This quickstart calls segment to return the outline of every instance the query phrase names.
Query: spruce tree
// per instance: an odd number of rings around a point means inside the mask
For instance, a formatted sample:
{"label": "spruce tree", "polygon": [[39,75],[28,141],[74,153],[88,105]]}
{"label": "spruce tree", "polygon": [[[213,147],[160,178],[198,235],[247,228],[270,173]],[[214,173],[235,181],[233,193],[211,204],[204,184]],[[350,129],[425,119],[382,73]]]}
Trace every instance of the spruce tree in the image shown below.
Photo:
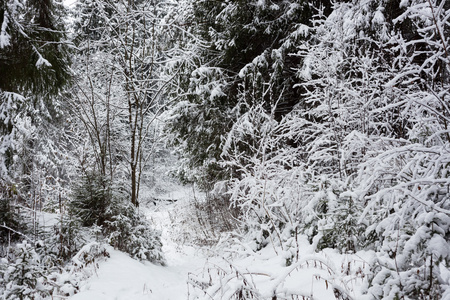
{"label": "spruce tree", "polygon": [[[190,57],[185,68],[179,77],[180,85],[184,88],[183,93],[171,111],[167,128],[173,145],[178,146],[185,159],[185,167],[179,173],[180,177],[187,181],[194,181],[206,190],[211,190],[214,183],[232,176],[239,176],[235,171],[224,167],[220,164],[223,144],[237,119],[252,108],[262,104],[268,114],[274,109],[276,120],[281,120],[302,98],[303,89],[297,87],[300,82],[295,70],[299,63],[299,58],[289,54],[294,51],[295,44],[303,38],[301,24],[306,27],[311,24],[311,19],[314,13],[313,5],[304,1],[286,1],[274,3],[263,1],[193,1],[184,22],[191,26],[186,30],[202,41],[196,49],[188,49]],[[327,13],[331,4],[327,1],[317,1],[316,5],[325,5]],[[242,151],[250,151],[245,144],[241,144]]]}
{"label": "spruce tree", "polygon": [[12,92],[27,96],[38,96],[56,95],[68,82],[70,78],[68,50],[65,40],[65,29],[62,21],[63,9],[60,4],[55,4],[52,0],[36,1],[17,1],[5,0],[0,5],[0,19],[2,27],[0,47],[0,67],[2,74],[0,81],[0,91],[5,92]]}
{"label": "spruce tree", "polygon": [[12,167],[14,154],[19,147],[34,148],[35,144],[24,145],[21,141],[29,140],[30,134],[43,122],[48,122],[57,116],[59,104],[55,98],[69,82],[71,77],[69,69],[70,63],[67,43],[65,39],[65,33],[64,24],[61,19],[64,13],[61,4],[56,5],[52,0],[40,1],[8,1],[0,3],[1,32],[0,37],[0,69],[2,73],[0,80],[0,117],[1,121],[0,130],[2,135],[0,140],[1,156],[0,164],[2,177],[7,179],[9,175],[14,176],[14,172],[8,175],[8,169]]}
{"label": "spruce tree", "polygon": [[[61,125],[63,101],[60,96],[71,80],[69,50],[64,25],[64,10],[62,5],[50,0],[40,1],[13,1],[7,0],[0,3],[0,155],[0,176],[1,186],[6,190],[1,193],[13,195],[14,201],[9,207],[15,207],[16,201],[33,209],[42,207],[48,191],[61,191],[61,184],[66,178],[63,154],[64,153],[62,140],[64,135]],[[46,189],[50,184],[53,188]]]}

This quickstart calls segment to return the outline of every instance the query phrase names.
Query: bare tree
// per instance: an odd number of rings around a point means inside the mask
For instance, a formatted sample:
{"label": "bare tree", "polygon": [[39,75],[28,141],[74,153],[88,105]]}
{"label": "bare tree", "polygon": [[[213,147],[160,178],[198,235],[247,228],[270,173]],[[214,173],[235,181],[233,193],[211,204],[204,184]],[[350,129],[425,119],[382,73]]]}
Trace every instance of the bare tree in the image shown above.
{"label": "bare tree", "polygon": [[157,138],[153,129],[164,106],[163,91],[168,85],[171,79],[160,75],[166,63],[166,56],[161,32],[168,29],[168,24],[162,24],[165,3],[158,1],[139,2],[130,0],[126,1],[106,1],[83,1],[79,7],[78,31],[83,40],[79,46],[83,63],[79,62],[80,80],[78,86],[78,99],[75,108],[87,132],[93,152],[95,163],[101,175],[107,176],[112,180],[119,178],[126,179],[133,205],[138,206],[139,193],[142,176]]}

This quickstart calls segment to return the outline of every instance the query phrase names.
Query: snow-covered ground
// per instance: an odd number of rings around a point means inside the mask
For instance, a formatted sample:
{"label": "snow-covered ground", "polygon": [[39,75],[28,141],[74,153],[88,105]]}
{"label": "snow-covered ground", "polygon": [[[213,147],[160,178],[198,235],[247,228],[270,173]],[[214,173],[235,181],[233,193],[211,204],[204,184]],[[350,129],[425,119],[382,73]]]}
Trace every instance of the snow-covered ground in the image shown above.
{"label": "snow-covered ground", "polygon": [[[100,262],[93,276],[82,285],[80,292],[68,299],[75,300],[138,300],[143,299],[168,300],[201,299],[205,296],[204,291],[187,285],[189,275],[194,280],[209,282],[208,293],[215,293],[212,299],[228,299],[238,285],[242,284],[238,272],[249,278],[248,287],[257,290],[262,299],[271,299],[274,292],[279,293],[288,292],[318,300],[335,300],[334,287],[341,289],[354,299],[364,299],[360,292],[363,283],[365,259],[370,259],[370,254],[365,258],[346,257],[330,249],[316,255],[306,239],[300,240],[302,252],[298,262],[286,267],[284,255],[274,255],[274,248],[268,247],[254,255],[237,258],[232,261],[225,258],[219,253],[209,258],[205,252],[189,245],[182,245],[175,243],[171,236],[176,231],[173,227],[181,224],[173,224],[174,214],[180,213],[180,206],[185,208],[181,202],[161,205],[147,213],[156,228],[162,231],[163,250],[166,258],[166,266],[139,262],[132,259],[126,254],[108,247],[110,258]],[[226,278],[225,283],[219,281],[219,272]],[[349,276],[342,276],[346,271]]]}
{"label": "snow-covered ground", "polygon": [[[138,300],[142,299],[169,300],[187,299],[188,288],[187,279],[190,272],[200,272],[207,259],[202,253],[191,246],[176,244],[170,237],[172,224],[170,213],[176,204],[168,202],[153,207],[154,203],[146,203],[151,207],[143,208],[156,229],[161,231],[162,235],[163,250],[166,261],[166,266],[157,265],[146,262],[140,262],[133,259],[126,254],[116,250],[111,247],[106,247],[111,257],[98,263],[98,267],[94,275],[83,284],[80,292],[68,299],[75,300]],[[188,195],[189,191],[175,191],[165,198],[180,199]]]}
{"label": "snow-covered ground", "polygon": [[73,300],[137,300],[144,299],[167,300],[186,299],[187,291],[187,286],[186,281],[188,273],[196,270],[202,267],[204,263],[204,259],[196,255],[195,251],[188,253],[172,252],[166,248],[166,257],[168,262],[168,266],[160,266],[147,263],[142,263],[132,259],[128,255],[110,248],[107,249],[111,257],[105,261],[99,263],[98,269],[95,275],[90,278],[83,286],[81,292],[69,298]]}
{"label": "snow-covered ground", "polygon": [[[235,247],[199,247],[193,245],[198,236],[206,233],[197,222],[197,216],[192,204],[193,199],[199,199],[205,196],[196,192],[191,188],[174,185],[158,196],[159,201],[153,201],[151,196],[143,197],[146,201],[141,202],[143,211],[157,230],[161,231],[161,235],[166,265],[164,266],[134,260],[126,254],[108,247],[110,258],[99,262],[95,273],[81,285],[80,292],[69,299],[74,300],[133,300],[148,299],[163,300],[228,299],[242,287],[256,292],[260,299],[272,299],[272,295],[283,296],[291,295],[295,299],[299,298],[322,300],[335,300],[336,288],[351,299],[366,299],[361,291],[370,272],[368,267],[373,256],[372,252],[360,252],[354,255],[343,255],[329,248],[317,253],[305,237],[298,236],[296,248],[282,249],[269,246],[255,253],[249,246]],[[286,259],[292,258],[294,249],[300,249],[294,262],[286,267]],[[195,288],[196,283],[203,288]],[[151,195],[153,191],[144,194]]]}

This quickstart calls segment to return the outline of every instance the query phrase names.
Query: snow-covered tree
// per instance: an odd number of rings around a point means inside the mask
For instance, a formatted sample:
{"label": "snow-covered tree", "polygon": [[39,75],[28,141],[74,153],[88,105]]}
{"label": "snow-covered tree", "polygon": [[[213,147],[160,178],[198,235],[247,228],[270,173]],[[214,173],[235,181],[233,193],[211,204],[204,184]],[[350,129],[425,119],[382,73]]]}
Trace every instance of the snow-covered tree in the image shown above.
{"label": "snow-covered tree", "polygon": [[[2,74],[0,81],[0,174],[3,195],[7,195],[11,202],[9,206],[15,211],[19,211],[19,206],[24,206],[32,212],[40,209],[65,197],[65,184],[67,180],[65,150],[70,143],[66,138],[66,125],[63,120],[63,113],[64,102],[61,96],[70,81],[70,60],[63,18],[64,10],[62,5],[51,1],[1,1],[0,6],[0,67]],[[36,218],[31,218],[33,232],[37,233]]]}
{"label": "snow-covered tree", "polygon": [[44,297],[49,295],[50,288],[44,284],[46,280],[44,268],[40,261],[40,258],[31,245],[25,241],[12,248],[11,252],[7,258],[3,258],[0,264],[0,270],[2,279],[0,293],[4,299],[34,299],[37,297]]}
{"label": "snow-covered tree", "polygon": [[[218,161],[226,168],[232,166],[230,186],[232,203],[241,207],[243,227],[253,241],[253,250],[272,244],[275,250],[293,260],[285,251],[292,248],[292,237],[304,232],[317,249],[331,247],[349,253],[363,249],[374,249],[377,253],[377,260],[372,266],[374,273],[369,279],[367,292],[377,299],[438,299],[443,297],[449,284],[447,279],[449,239],[448,234],[448,114],[449,68],[448,57],[449,7],[447,1],[337,1],[326,14],[318,7],[317,14],[310,24],[295,24],[283,44],[292,43],[285,51],[287,56],[297,57],[297,79],[286,86],[286,90],[300,88],[301,94],[294,108],[280,118],[276,114],[276,102],[284,102],[282,93],[276,94],[276,83],[263,78],[273,66],[262,54],[239,72],[244,78],[253,75],[266,85],[258,85],[258,80],[248,81],[254,85],[241,84],[236,95],[240,95],[234,121],[221,148],[223,152]],[[269,95],[278,95],[270,105],[263,100],[264,90]],[[260,100],[261,107],[257,109],[244,99]],[[285,80],[279,73],[273,72],[273,80]],[[211,90],[219,85],[213,83]]]}
{"label": "snow-covered tree", "polygon": [[180,177],[199,184],[206,190],[211,190],[215,182],[229,178],[234,171],[223,167],[220,163],[223,144],[237,119],[252,108],[263,104],[268,113],[275,107],[277,121],[290,110],[301,99],[301,90],[295,84],[299,82],[294,69],[299,63],[298,57],[289,54],[294,42],[304,37],[301,24],[308,24],[313,11],[310,5],[302,1],[286,1],[274,3],[267,1],[227,1],[223,2],[193,1],[183,23],[190,25],[188,39],[193,39],[197,47],[187,49],[191,59],[186,71],[180,73],[183,92],[170,113],[167,131],[171,133],[171,141],[180,151],[187,161],[186,166],[180,173]]}
{"label": "snow-covered tree", "polygon": [[[115,3],[108,1],[81,1],[77,8],[76,25],[80,51],[80,60],[77,65],[79,79],[76,91],[77,97],[73,108],[83,124],[91,151],[88,159],[93,159],[94,169],[99,175],[122,180],[127,186],[132,204],[138,206],[141,179],[158,138],[155,129],[158,117],[164,108],[163,91],[169,83],[170,79],[161,76],[161,69],[165,66],[166,52],[163,35],[171,27],[163,21],[166,5],[165,1],[148,2],[132,1]],[[89,160],[85,166],[92,166]]]}

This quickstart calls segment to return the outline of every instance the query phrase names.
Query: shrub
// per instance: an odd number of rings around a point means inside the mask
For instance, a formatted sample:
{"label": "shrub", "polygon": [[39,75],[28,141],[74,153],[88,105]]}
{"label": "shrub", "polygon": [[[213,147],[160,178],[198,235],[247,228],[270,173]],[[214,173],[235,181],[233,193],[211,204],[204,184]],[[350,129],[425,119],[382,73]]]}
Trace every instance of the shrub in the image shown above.
{"label": "shrub", "polygon": [[146,217],[142,214],[130,203],[124,204],[119,201],[115,201],[113,205],[109,209],[110,214],[103,228],[103,232],[108,242],[115,248],[130,254],[133,258],[141,260],[146,260],[159,263],[164,264],[164,261],[161,248],[162,246],[159,233],[151,228],[151,224],[147,221]]}
{"label": "shrub", "polygon": [[8,257],[3,259],[0,264],[1,268],[2,281],[0,284],[0,290],[3,290],[3,299],[18,299],[22,300],[27,299],[35,299],[36,295],[44,296],[49,295],[50,291],[48,287],[45,283],[47,280],[45,274],[45,270],[43,267],[39,256],[31,245],[25,241],[16,245],[16,247],[11,247]]}

